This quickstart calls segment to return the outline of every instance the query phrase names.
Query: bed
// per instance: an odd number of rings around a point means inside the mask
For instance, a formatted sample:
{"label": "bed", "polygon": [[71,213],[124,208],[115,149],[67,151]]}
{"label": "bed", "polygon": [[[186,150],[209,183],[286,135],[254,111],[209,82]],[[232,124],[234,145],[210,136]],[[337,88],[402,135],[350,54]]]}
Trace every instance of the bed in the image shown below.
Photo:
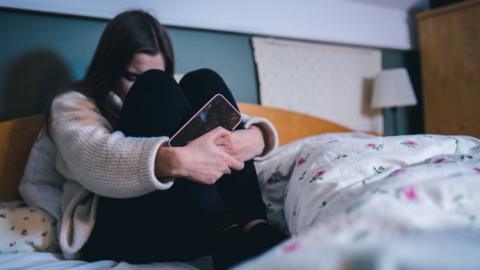
{"label": "bed", "polygon": [[[279,131],[281,146],[267,159],[256,164],[260,184],[270,220],[279,229],[289,234],[291,238],[265,253],[235,267],[241,269],[480,269],[480,169],[480,140],[466,136],[443,136],[426,134],[390,137],[384,137],[362,132],[356,132],[335,123],[290,111],[243,103],[239,108],[246,114],[265,116],[273,122]],[[20,200],[17,188],[31,146],[43,122],[43,117],[39,115],[0,123],[0,201],[9,202]],[[61,255],[51,252],[39,252],[34,249],[27,252],[0,252],[0,269],[184,269],[209,268],[208,257],[186,264],[175,262],[141,266],[109,261],[89,262],[62,260]]]}

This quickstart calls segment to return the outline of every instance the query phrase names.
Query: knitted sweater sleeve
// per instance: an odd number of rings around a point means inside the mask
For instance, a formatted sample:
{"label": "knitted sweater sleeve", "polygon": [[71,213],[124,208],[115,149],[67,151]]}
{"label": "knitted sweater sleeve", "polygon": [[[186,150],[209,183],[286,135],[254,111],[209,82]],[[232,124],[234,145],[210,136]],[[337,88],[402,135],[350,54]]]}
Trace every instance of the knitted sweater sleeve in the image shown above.
{"label": "knitted sweater sleeve", "polygon": [[265,146],[263,153],[261,155],[254,158],[254,161],[262,161],[268,158],[273,151],[278,148],[279,142],[278,132],[272,123],[266,118],[257,116],[251,117],[246,114],[242,114],[242,120],[245,128],[249,128],[251,125],[255,125],[260,128],[264,138]]}
{"label": "knitted sweater sleeve", "polygon": [[60,174],[67,178],[78,182],[87,189],[102,196],[116,198],[126,198],[140,196],[155,190],[164,190],[170,188],[173,183],[172,179],[164,179],[160,182],[155,175],[154,170],[156,153],[161,144],[167,141],[169,137],[153,137],[147,138],[127,137],[121,132],[117,131],[113,132],[110,123],[102,116],[92,100],[80,93],[72,91],[55,98],[51,106],[50,134],[58,150],[56,166]]}

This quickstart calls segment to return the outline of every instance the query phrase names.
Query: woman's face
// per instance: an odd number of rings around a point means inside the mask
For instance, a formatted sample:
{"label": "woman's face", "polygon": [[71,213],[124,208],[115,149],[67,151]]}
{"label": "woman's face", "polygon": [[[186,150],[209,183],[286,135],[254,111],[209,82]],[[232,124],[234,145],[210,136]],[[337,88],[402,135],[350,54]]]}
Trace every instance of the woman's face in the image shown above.
{"label": "woman's face", "polygon": [[150,55],[145,53],[136,53],[133,57],[130,63],[127,67],[126,72],[120,78],[114,90],[115,93],[124,101],[127,94],[130,88],[135,81],[138,76],[144,72],[148,70],[153,69],[165,70],[165,64],[164,59],[162,54],[160,53],[154,55]]}

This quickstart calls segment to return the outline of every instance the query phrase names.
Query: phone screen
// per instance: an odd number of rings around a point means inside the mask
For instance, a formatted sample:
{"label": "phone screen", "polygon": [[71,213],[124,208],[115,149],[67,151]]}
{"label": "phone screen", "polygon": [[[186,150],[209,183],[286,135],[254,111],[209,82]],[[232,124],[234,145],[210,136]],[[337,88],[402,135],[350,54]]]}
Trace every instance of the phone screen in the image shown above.
{"label": "phone screen", "polygon": [[169,146],[185,146],[188,142],[197,138],[219,126],[221,126],[228,130],[234,130],[241,121],[241,114],[223,95],[218,94],[213,97],[185,124],[175,133],[169,141]]}

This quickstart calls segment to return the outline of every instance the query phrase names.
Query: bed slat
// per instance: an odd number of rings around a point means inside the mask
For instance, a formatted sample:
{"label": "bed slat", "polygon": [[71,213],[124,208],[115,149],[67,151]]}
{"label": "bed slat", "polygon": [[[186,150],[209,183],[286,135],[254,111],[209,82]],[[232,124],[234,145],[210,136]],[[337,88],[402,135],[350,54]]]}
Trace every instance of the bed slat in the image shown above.
{"label": "bed slat", "polygon": [[243,103],[239,103],[240,111],[252,116],[262,116],[270,120],[275,126],[278,132],[280,139],[280,146],[305,137],[324,133],[335,132],[344,132],[353,131],[350,129],[329,121],[304,114],[291,111],[253,104]]}

